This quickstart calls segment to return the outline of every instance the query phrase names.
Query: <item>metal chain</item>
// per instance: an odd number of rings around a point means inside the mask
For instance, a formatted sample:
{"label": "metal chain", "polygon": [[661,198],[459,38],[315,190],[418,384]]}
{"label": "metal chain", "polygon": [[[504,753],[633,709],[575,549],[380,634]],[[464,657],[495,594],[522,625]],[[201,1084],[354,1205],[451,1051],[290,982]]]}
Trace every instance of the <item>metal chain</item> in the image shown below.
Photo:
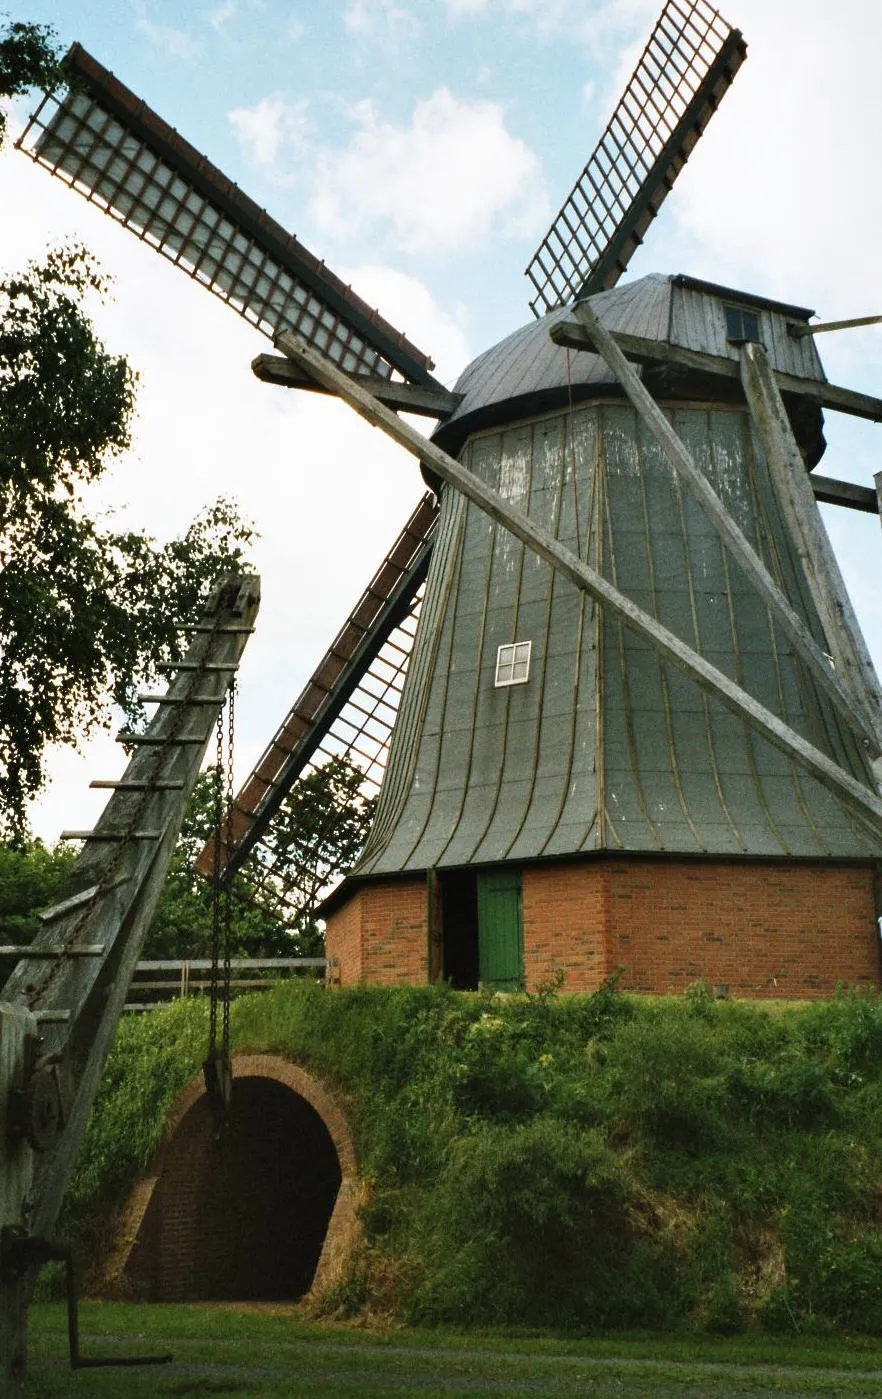
{"label": "metal chain", "polygon": [[[230,1049],[230,998],[232,922],[232,903],[231,882],[228,877],[223,886],[223,993],[222,1047],[225,1059],[229,1059]],[[228,696],[228,722],[224,838],[225,863],[228,864],[233,845],[234,759],[236,681],[233,677]]]}
{"label": "metal chain", "polygon": [[211,951],[209,1043],[209,1055],[215,1049],[217,1041],[218,986],[221,943],[221,850],[224,821],[223,799],[224,795],[224,714],[221,706],[216,723],[216,748],[213,778],[213,822],[214,843],[212,869]]}

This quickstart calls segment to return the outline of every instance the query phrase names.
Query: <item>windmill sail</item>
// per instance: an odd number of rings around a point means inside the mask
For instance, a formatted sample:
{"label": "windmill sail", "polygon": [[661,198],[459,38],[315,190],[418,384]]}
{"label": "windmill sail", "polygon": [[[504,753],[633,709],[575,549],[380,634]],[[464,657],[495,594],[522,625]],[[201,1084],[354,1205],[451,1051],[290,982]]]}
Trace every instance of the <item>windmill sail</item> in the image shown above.
{"label": "windmill sail", "polygon": [[[251,898],[287,919],[308,910],[342,871],[317,866],[315,848],[295,832],[287,811],[298,782],[333,760],[343,759],[361,773],[360,795],[370,799],[379,792],[417,624],[438,512],[436,499],[428,492],[416,507],[235,800],[233,811],[233,849],[222,853],[222,864],[227,874],[239,870]],[[197,861],[197,869],[209,876],[213,868],[214,843],[208,843]],[[312,833],[314,846],[322,845],[322,831]]]}
{"label": "windmill sail", "polygon": [[573,299],[613,287],[620,278],[695,145],[746,56],[746,45],[740,31],[732,29],[707,0],[668,0],[611,119],[593,153],[525,272],[537,293],[529,305],[537,317]]}
{"label": "windmill sail", "polygon": [[46,94],[18,143],[20,148],[190,274],[270,337],[287,328],[318,348],[346,371],[372,373],[389,379],[395,374],[419,384],[434,384],[431,361],[357,295],[79,45],[75,43],[64,60],[73,83],[64,95]]}

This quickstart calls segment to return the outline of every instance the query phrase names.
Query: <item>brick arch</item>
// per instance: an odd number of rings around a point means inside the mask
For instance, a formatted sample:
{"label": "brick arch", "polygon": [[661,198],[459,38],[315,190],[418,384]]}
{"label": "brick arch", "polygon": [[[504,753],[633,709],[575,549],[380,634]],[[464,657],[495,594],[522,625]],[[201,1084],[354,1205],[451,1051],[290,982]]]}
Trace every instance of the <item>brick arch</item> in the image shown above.
{"label": "brick arch", "polygon": [[[339,1182],[312,1281],[303,1298],[312,1300],[330,1289],[341,1276],[356,1239],[358,1186],[357,1161],[352,1132],[340,1104],[320,1081],[295,1064],[279,1056],[266,1054],[239,1054],[233,1056],[234,1094],[238,1083],[240,1104],[244,1082],[277,1104],[283,1100],[277,1088],[287,1089],[300,1103],[304,1120],[319,1118],[339,1170]],[[163,1140],[144,1175],[134,1188],[122,1214],[103,1279],[104,1287],[115,1293],[150,1290],[144,1276],[139,1273],[139,1257],[147,1241],[145,1229],[174,1229],[194,1206],[193,1198],[179,1201],[176,1218],[153,1221],[157,1208],[168,1208],[162,1197],[161,1184],[176,1167],[175,1153],[180,1149],[182,1140],[200,1130],[199,1119],[209,1111],[201,1072],[180,1093],[168,1115]]]}

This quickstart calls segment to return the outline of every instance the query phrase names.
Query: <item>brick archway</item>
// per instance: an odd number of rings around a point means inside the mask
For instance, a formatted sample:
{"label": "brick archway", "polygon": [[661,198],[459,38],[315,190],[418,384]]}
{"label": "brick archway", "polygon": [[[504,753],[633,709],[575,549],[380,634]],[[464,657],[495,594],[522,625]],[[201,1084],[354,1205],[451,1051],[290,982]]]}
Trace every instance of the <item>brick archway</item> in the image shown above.
{"label": "brick archway", "polygon": [[228,1139],[221,1153],[212,1146],[210,1114],[201,1073],[181,1092],[168,1117],[165,1139],[126,1205],[105,1277],[106,1286],[153,1300],[293,1300],[326,1292],[339,1277],[355,1239],[357,1167],[353,1139],[343,1111],[320,1081],[288,1061],[275,1055],[235,1055],[234,1060],[234,1095]]}

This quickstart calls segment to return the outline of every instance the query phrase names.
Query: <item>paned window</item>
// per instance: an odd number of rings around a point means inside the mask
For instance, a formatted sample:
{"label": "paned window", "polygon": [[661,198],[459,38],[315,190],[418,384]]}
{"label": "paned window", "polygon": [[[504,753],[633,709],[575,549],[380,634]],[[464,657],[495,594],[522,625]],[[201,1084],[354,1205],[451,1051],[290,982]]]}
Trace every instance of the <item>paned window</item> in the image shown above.
{"label": "paned window", "polygon": [[528,682],[529,675],[532,641],[500,645],[498,649],[495,679],[495,687],[501,687]]}
{"label": "paned window", "polygon": [[756,342],[760,341],[759,320],[758,314],[738,307],[725,307],[727,341],[734,343]]}

